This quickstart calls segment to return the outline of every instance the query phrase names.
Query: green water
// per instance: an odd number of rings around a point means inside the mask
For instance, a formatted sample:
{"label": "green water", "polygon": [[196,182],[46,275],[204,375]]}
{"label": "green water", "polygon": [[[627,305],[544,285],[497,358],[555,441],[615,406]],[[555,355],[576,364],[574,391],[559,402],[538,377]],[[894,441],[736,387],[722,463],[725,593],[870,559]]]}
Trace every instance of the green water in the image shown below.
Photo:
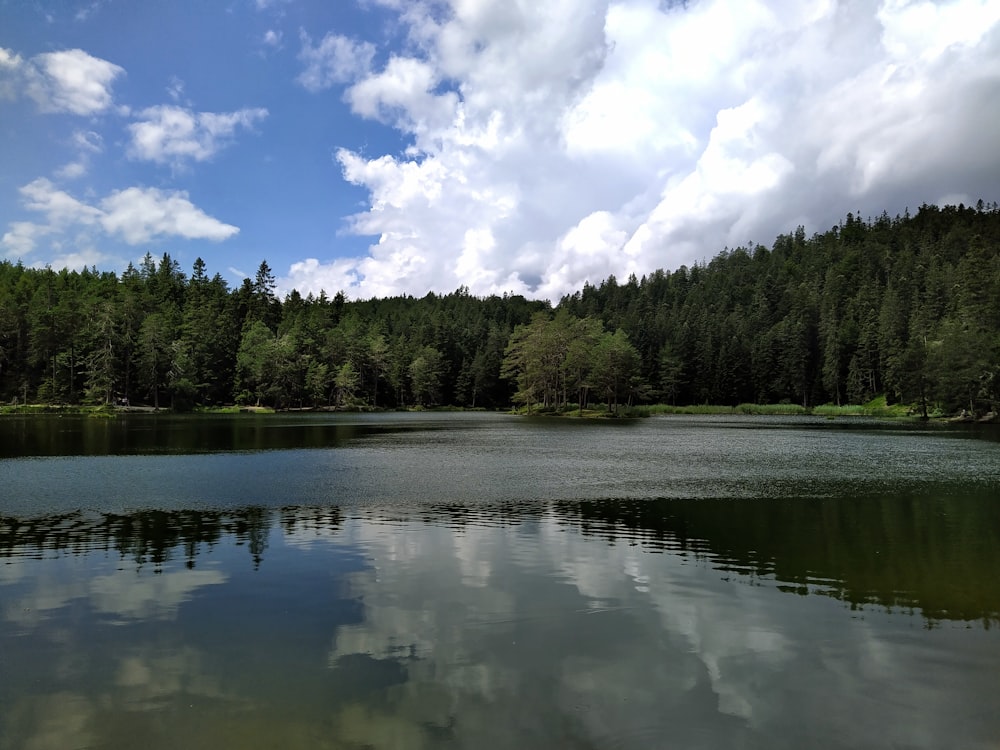
{"label": "green water", "polygon": [[996,748],[1000,719],[1000,436],[995,428],[792,418],[667,417],[616,423],[526,419],[488,414],[345,415],[0,419],[0,747],[5,748],[870,748]]}

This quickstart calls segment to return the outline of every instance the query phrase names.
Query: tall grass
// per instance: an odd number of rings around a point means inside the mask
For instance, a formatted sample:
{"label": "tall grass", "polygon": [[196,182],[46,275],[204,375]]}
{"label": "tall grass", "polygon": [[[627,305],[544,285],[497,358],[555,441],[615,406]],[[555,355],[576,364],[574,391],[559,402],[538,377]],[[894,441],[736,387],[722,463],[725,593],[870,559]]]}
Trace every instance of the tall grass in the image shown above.
{"label": "tall grass", "polygon": [[734,411],[738,413],[752,415],[800,416],[810,414],[809,409],[797,404],[754,404],[744,403],[738,405]]}
{"label": "tall grass", "polygon": [[661,404],[656,404],[645,407],[651,415],[668,414],[699,415],[726,414],[730,414],[734,413],[734,408],[729,406],[709,405],[696,405],[680,406]]}
{"label": "tall grass", "polygon": [[885,396],[879,396],[862,405],[848,405],[838,406],[830,404],[817,406],[812,409],[812,413],[817,416],[835,417],[842,416],[897,417],[906,417],[914,414],[914,409],[911,405],[899,404],[888,405]]}
{"label": "tall grass", "polygon": [[109,405],[78,405],[44,404],[21,404],[17,405],[6,405],[0,406],[0,415],[49,414],[82,415],[104,417],[117,415],[115,408]]}
{"label": "tall grass", "polygon": [[[673,414],[686,415],[725,415],[734,414],[784,416],[821,416],[829,418],[855,416],[894,418],[913,416],[919,412],[914,406],[905,404],[887,404],[885,396],[879,396],[865,404],[836,406],[831,404],[807,407],[796,404],[781,403],[777,404],[764,404],[742,403],[734,407],[718,405],[704,405],[676,406],[661,404],[640,407],[649,415]],[[939,412],[931,416],[940,416]]]}

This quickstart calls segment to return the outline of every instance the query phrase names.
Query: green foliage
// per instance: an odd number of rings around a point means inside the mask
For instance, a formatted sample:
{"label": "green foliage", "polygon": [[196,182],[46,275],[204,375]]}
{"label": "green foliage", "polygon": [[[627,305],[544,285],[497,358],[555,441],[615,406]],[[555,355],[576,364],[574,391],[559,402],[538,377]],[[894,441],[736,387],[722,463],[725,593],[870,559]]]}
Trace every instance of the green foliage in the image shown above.
{"label": "green foliage", "polygon": [[352,363],[349,361],[343,364],[339,370],[334,380],[337,395],[336,400],[338,406],[344,407],[353,405],[355,400],[355,394],[358,389],[360,381],[357,373],[354,368]]}
{"label": "green foliage", "polygon": [[189,279],[170,256],[147,256],[121,274],[30,268],[0,260],[0,403],[113,404],[126,397],[130,403],[186,409],[237,403],[276,408],[510,407],[513,403],[533,413],[628,413],[629,408],[662,400],[650,413],[786,413],[892,415],[1000,411],[1000,209],[996,205],[923,207],[915,215],[867,220],[850,213],[837,227],[808,238],[801,227],[771,245],[725,249],[708,262],[620,282],[613,277],[564,298],[555,306],[510,295],[475,298],[463,287],[451,294],[350,301],[342,294],[276,297],[274,274],[266,263],[234,290],[196,259]]}
{"label": "green foliage", "polygon": [[617,412],[621,401],[626,399],[631,406],[632,396],[645,391],[645,384],[640,375],[640,356],[621,329],[612,334],[605,332],[599,321],[592,318],[575,319],[561,311],[552,319],[545,313],[536,314],[529,325],[518,326],[513,332],[502,363],[501,376],[515,382],[518,388],[513,397],[514,403],[523,403],[530,414],[536,404],[541,411],[559,411],[567,409],[570,393],[576,394],[578,407],[582,414],[592,392],[605,401],[609,412]]}
{"label": "green foliage", "polygon": [[894,418],[912,416],[919,413],[916,407],[900,403],[888,405],[886,397],[882,395],[875,398],[865,404],[836,406],[831,404],[815,406],[811,411],[812,415],[829,417],[846,416],[858,416],[887,417]]}
{"label": "green foliage", "polygon": [[442,403],[442,383],[444,371],[444,361],[440,351],[430,345],[421,348],[410,364],[409,372],[414,400],[421,406],[434,406]]}

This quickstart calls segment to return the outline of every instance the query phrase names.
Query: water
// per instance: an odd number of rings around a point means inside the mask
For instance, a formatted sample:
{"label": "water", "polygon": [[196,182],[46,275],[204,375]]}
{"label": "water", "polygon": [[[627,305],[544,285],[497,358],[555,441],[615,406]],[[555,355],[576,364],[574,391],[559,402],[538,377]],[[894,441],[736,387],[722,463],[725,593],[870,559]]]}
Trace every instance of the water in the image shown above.
{"label": "water", "polygon": [[774,418],[662,418],[616,423],[538,420],[483,414],[369,415],[0,419],[0,748],[520,748],[995,748],[1000,731],[1000,437],[993,428]]}

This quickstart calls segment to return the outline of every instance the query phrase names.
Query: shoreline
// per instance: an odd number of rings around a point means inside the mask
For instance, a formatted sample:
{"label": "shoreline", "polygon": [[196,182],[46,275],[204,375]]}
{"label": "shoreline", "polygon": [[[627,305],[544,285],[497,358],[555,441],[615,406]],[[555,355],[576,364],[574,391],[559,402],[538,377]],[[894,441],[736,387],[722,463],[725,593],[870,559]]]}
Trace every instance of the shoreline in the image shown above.
{"label": "shoreline", "polygon": [[[861,417],[942,423],[979,424],[1000,424],[1000,415],[993,412],[982,414],[947,414],[935,411],[925,418],[910,406],[902,405],[887,406],[878,398],[875,403],[843,406],[823,405],[812,407],[784,404],[740,404],[736,406],[710,405],[675,406],[660,404],[622,407],[616,412],[609,412],[603,405],[599,408],[572,408],[557,410],[550,407],[534,407],[530,412],[524,407],[494,411],[522,416],[570,419],[636,419],[657,416],[757,416],[822,417],[828,419]],[[293,408],[276,410],[270,407],[228,405],[215,407],[200,407],[190,411],[178,412],[168,407],[136,406],[31,404],[0,406],[0,416],[39,416],[68,415],[110,418],[130,414],[173,415],[210,415],[308,413],[354,413],[357,409],[337,408]],[[432,407],[416,407],[377,411],[418,412],[488,411],[481,408],[468,409],[450,406]],[[367,413],[375,410],[363,409]]]}

